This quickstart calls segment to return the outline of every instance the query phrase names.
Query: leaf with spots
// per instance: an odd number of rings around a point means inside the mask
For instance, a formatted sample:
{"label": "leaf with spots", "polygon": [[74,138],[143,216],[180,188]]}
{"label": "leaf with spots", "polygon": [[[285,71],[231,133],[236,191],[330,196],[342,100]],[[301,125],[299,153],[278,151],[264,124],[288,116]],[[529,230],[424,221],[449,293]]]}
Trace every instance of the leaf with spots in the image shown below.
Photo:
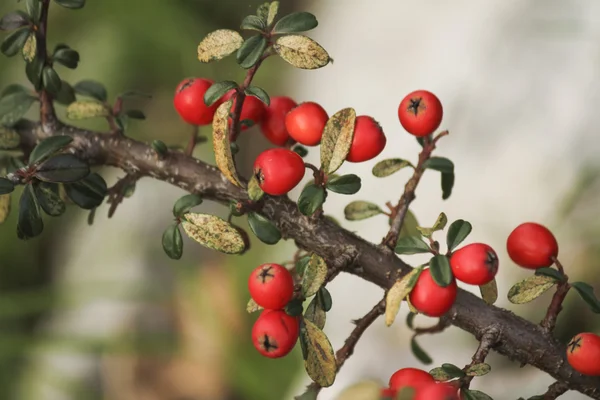
{"label": "leaf with spots", "polygon": [[301,69],[317,69],[326,66],[331,60],[330,56],[324,48],[314,40],[302,35],[287,35],[277,39],[274,48],[278,55],[291,65]]}
{"label": "leaf with spots", "polygon": [[479,287],[482,298],[487,304],[492,305],[495,303],[498,297],[498,292],[496,280],[492,279],[493,280],[486,284]]}
{"label": "leaf with spots", "polygon": [[319,296],[314,296],[313,298],[307,307],[304,313],[304,317],[316,325],[319,329],[323,329],[326,323],[326,313],[320,301]]}
{"label": "leaf with spots", "polygon": [[323,131],[320,150],[321,168],[328,174],[334,173],[343,163],[350,150],[354,134],[356,118],[356,111],[352,108],[345,108],[334,114],[327,122]]}
{"label": "leaf with spots", "polygon": [[231,54],[240,48],[244,41],[241,35],[236,31],[225,29],[221,29],[209,33],[200,43],[197,50],[199,61],[206,63],[213,61],[219,60]]}
{"label": "leaf with spots", "polygon": [[267,26],[268,26],[272,25],[278,13],[279,7],[279,1],[274,1],[269,4],[269,6],[266,20]]}
{"label": "leaf with spots", "polygon": [[402,301],[406,298],[415,285],[423,269],[421,268],[415,268],[401,279],[399,280],[391,287],[386,295],[386,299],[385,322],[388,327],[392,325],[400,309]]}
{"label": "leaf with spots", "polygon": [[68,106],[66,111],[68,119],[73,120],[80,120],[94,118],[106,117],[109,115],[109,111],[105,105],[97,101],[89,100],[80,100],[72,103]]}
{"label": "leaf with spots", "polygon": [[310,378],[322,387],[330,387],[335,381],[337,365],[333,349],[329,340],[323,331],[310,321],[305,318],[303,320],[305,328],[301,333],[304,337],[305,342],[307,346],[307,356],[305,362],[305,368]]}
{"label": "leaf with spots", "polygon": [[249,182],[248,183],[248,187],[247,191],[248,193],[249,199],[253,201],[257,201],[261,199],[264,195],[264,193],[260,187],[256,175],[253,175]]}
{"label": "leaf with spots", "polygon": [[219,169],[231,183],[241,188],[242,184],[238,176],[231,151],[230,142],[228,132],[228,123],[229,111],[234,101],[229,100],[218,107],[215,113],[213,121],[213,147],[217,166]]}
{"label": "leaf with spots", "polygon": [[303,294],[307,298],[314,295],[321,287],[325,282],[327,274],[327,265],[324,259],[316,254],[313,253],[310,258],[305,270],[301,281]]}
{"label": "leaf with spots", "polygon": [[29,63],[33,61],[37,53],[37,40],[35,32],[31,32],[28,37],[23,46],[22,50],[22,54],[25,61]]}
{"label": "leaf with spots", "polygon": [[451,378],[461,378],[465,376],[466,375],[464,371],[458,367],[452,364],[448,363],[444,363],[441,367]]}
{"label": "leaf with spots", "polygon": [[483,363],[478,363],[467,368],[465,372],[467,376],[483,376],[487,374],[491,371],[491,367],[489,364]]}
{"label": "leaf with spots", "polygon": [[383,160],[379,162],[374,166],[372,170],[372,174],[376,177],[380,177],[380,178],[389,176],[402,169],[408,166],[415,168],[409,161],[402,159],[398,158],[389,159]]}
{"label": "leaf with spots", "polygon": [[226,221],[218,217],[212,215],[191,213],[188,213],[184,216],[186,220],[181,223],[187,235],[202,245],[215,250],[228,254],[241,254],[245,249],[245,243],[243,237],[236,228]]}
{"label": "leaf with spots", "polygon": [[18,147],[20,143],[20,137],[18,133],[14,129],[6,127],[0,125],[0,149],[7,150],[14,149]]}
{"label": "leaf with spots", "polygon": [[46,182],[38,182],[34,184],[35,193],[41,208],[47,215],[56,217],[62,215],[66,210],[66,206],[64,202],[60,197],[58,189],[58,185]]}
{"label": "leaf with spots", "polygon": [[444,382],[449,380],[453,378],[441,367],[437,367],[429,371],[429,374],[433,377],[435,381],[440,382]]}
{"label": "leaf with spots", "polygon": [[253,313],[257,311],[259,311],[263,309],[263,307],[258,305],[252,298],[248,301],[246,308],[246,311],[249,313]]}
{"label": "leaf with spots", "polygon": [[508,300],[514,304],[524,304],[532,301],[540,296],[557,283],[553,278],[545,276],[538,276],[534,275],[517,283],[512,287],[510,289],[508,293]]}
{"label": "leaf with spots", "polygon": [[354,221],[366,219],[376,215],[382,214],[383,212],[379,206],[373,203],[365,201],[353,201],[347,205],[344,209],[344,214],[346,219],[350,221]]}
{"label": "leaf with spots", "polygon": [[419,224],[416,217],[412,211],[408,210],[401,228],[399,236],[399,239],[409,236],[416,236],[421,234],[417,228]]}

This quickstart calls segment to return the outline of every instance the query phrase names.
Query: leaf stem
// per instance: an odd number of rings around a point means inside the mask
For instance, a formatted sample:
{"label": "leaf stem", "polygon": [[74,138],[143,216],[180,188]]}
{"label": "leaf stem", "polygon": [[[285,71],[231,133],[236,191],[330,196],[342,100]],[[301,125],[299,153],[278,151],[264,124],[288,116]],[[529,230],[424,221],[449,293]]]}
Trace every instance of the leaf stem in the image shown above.
{"label": "leaf stem", "polygon": [[194,124],[192,132],[189,139],[188,143],[184,152],[184,154],[188,156],[192,156],[194,150],[197,144],[199,128],[195,125]]}
{"label": "leaf stem", "polygon": [[546,334],[550,334],[554,329],[556,325],[558,315],[562,310],[562,305],[571,287],[568,281],[568,276],[564,273],[564,269],[562,265],[556,257],[551,258],[563,276],[563,279],[558,283],[556,291],[549,306],[545,317],[540,323],[540,325]]}

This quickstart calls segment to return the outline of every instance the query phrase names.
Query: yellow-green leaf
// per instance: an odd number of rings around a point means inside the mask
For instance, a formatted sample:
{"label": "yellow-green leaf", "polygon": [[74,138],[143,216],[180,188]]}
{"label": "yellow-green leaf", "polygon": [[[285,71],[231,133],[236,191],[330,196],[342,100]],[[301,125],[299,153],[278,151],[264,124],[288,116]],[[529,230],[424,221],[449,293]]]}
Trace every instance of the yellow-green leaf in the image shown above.
{"label": "yellow-green leaf", "polygon": [[255,175],[253,175],[248,184],[248,190],[247,188],[249,199],[253,201],[257,201],[261,199],[263,197],[264,193],[260,187],[258,181],[258,180]]}
{"label": "yellow-green leaf", "polygon": [[420,313],[419,312],[412,304],[410,300],[410,297],[407,296],[405,300],[406,300],[408,306],[410,311],[411,312],[416,315]]}
{"label": "yellow-green leaf", "polygon": [[399,234],[399,239],[410,236],[415,236],[420,234],[419,230],[417,229],[418,225],[418,221],[415,215],[409,210],[408,210]]}
{"label": "yellow-green leaf", "polygon": [[204,246],[228,254],[238,254],[243,252],[245,248],[244,239],[238,230],[226,221],[218,217],[212,215],[191,213],[184,214],[186,221],[181,222],[183,227],[188,236]]}
{"label": "yellow-green leaf", "polygon": [[304,313],[304,317],[314,323],[319,329],[323,329],[326,323],[326,313],[319,301],[319,296],[314,296],[313,298],[307,307]]}
{"label": "yellow-green leaf", "polygon": [[32,31],[25,42],[22,49],[22,53],[24,60],[28,63],[32,62],[36,55],[37,51],[37,41],[36,37],[35,32]]}
{"label": "yellow-green leaf", "polygon": [[303,333],[305,342],[307,345],[307,356],[305,362],[305,368],[310,378],[322,387],[330,387],[335,381],[337,365],[333,349],[329,340],[323,331],[310,321],[304,318],[305,329]]}
{"label": "yellow-green leaf", "polygon": [[374,380],[366,380],[351,385],[345,388],[336,398],[336,400],[379,400],[382,396],[380,395],[382,383]]}
{"label": "yellow-green leaf", "polygon": [[356,111],[352,108],[345,108],[334,114],[327,122],[323,131],[320,151],[321,167],[327,174],[332,174],[341,166],[349,153],[354,135],[356,116]]}
{"label": "yellow-green leaf", "polygon": [[267,18],[267,26],[270,26],[274,21],[278,13],[279,7],[279,1],[274,1],[270,3]]}
{"label": "yellow-green leaf", "polygon": [[246,311],[249,313],[251,313],[262,310],[263,308],[263,307],[258,305],[253,299],[250,299],[247,304]]}
{"label": "yellow-green leaf", "polygon": [[19,146],[20,142],[20,137],[16,131],[17,130],[0,125],[0,149],[13,149]]}
{"label": "yellow-green leaf", "polygon": [[408,166],[410,166],[414,168],[410,162],[406,160],[398,158],[394,158],[392,159],[386,159],[379,162],[372,168],[372,174],[376,177],[385,177],[389,176],[398,171]]}
{"label": "yellow-green leaf", "polygon": [[365,201],[353,201],[347,205],[344,209],[344,214],[346,219],[350,221],[362,220],[377,215],[384,213],[379,206],[373,203]]}
{"label": "yellow-green leaf", "polygon": [[225,29],[221,29],[209,33],[200,43],[198,47],[198,57],[199,61],[206,63],[217,60],[219,60],[231,54],[240,48],[244,41],[241,35],[236,31]]}
{"label": "yellow-green leaf", "polygon": [[308,298],[316,293],[324,283],[327,273],[327,265],[324,259],[313,252],[307,265],[302,278],[302,288],[304,296]]}
{"label": "yellow-green leaf", "polygon": [[314,40],[302,35],[287,35],[279,38],[276,42],[274,46],[275,51],[286,61],[290,64],[298,68],[305,69],[317,69],[323,67],[328,64],[331,60],[326,50]]}
{"label": "yellow-green leaf", "polygon": [[419,227],[415,228],[421,233],[421,235],[428,238],[432,236],[434,232],[444,229],[448,221],[447,216],[442,211],[438,217],[436,221],[432,227],[430,228]]}
{"label": "yellow-green leaf", "polygon": [[67,108],[67,118],[73,120],[79,120],[91,118],[104,117],[108,116],[109,112],[105,105],[97,101],[91,100],[81,100],[71,103]]}
{"label": "yellow-green leaf", "polygon": [[228,123],[229,111],[234,101],[230,100],[218,106],[213,119],[213,147],[217,166],[220,170],[230,182],[239,187],[243,186],[237,174],[231,150],[228,132]]}
{"label": "yellow-green leaf", "polygon": [[488,374],[491,370],[491,366],[485,363],[481,363],[470,366],[465,372],[467,376],[482,376]]}
{"label": "yellow-green leaf", "polygon": [[422,270],[422,268],[416,268],[395,283],[389,290],[386,296],[385,322],[388,327],[392,325],[401,307],[401,303],[408,295],[415,285]]}
{"label": "yellow-green leaf", "polygon": [[498,297],[498,293],[497,284],[495,278],[493,280],[486,284],[479,287],[482,298],[487,304],[493,305],[496,301]]}
{"label": "yellow-green leaf", "polygon": [[534,300],[556,284],[556,279],[546,276],[540,276],[534,275],[515,284],[508,292],[508,298],[511,303],[516,304],[523,304]]}
{"label": "yellow-green leaf", "polygon": [[0,195],[0,224],[4,223],[8,217],[10,213],[11,207],[11,194]]}
{"label": "yellow-green leaf", "polygon": [[449,380],[453,378],[441,367],[437,367],[429,371],[429,374],[433,377],[435,381],[440,382],[444,382]]}

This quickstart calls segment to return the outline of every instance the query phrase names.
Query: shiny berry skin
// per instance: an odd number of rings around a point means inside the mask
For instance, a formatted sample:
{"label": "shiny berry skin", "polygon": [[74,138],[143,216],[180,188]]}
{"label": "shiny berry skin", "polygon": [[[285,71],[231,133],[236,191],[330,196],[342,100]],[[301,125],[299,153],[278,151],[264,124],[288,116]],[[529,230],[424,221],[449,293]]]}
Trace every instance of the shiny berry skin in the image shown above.
{"label": "shiny berry skin", "polygon": [[396,395],[397,397],[397,392],[395,389],[389,388],[382,388],[380,392],[380,397],[384,400],[395,400]]}
{"label": "shiny berry skin", "polygon": [[277,146],[284,146],[290,138],[290,137],[285,125],[285,118],[287,113],[298,105],[293,99],[283,96],[271,97],[270,104],[266,109],[263,120],[261,124],[261,130],[264,136],[272,143]]}
{"label": "shiny berry skin", "polygon": [[293,317],[280,310],[264,310],[256,321],[252,329],[252,341],[255,348],[264,356],[270,358],[279,358],[288,354],[294,347],[299,336],[299,321],[297,317]]}
{"label": "shiny berry skin", "polygon": [[372,117],[366,116],[358,116],[356,120],[353,140],[348,154],[345,160],[352,162],[363,162],[374,158],[382,152],[386,144],[386,138],[381,127]]}
{"label": "shiny berry skin", "polygon": [[[246,95],[244,101],[240,115],[240,121],[249,120],[253,121],[254,124],[260,124],[263,120],[265,114],[266,108],[265,104],[260,100],[254,96]],[[225,102],[231,99],[235,92],[235,90],[231,90],[224,95],[219,102]],[[231,109],[232,113],[235,109],[237,100],[237,96],[233,103]],[[241,131],[251,128],[246,125],[242,125]],[[229,123],[232,124],[232,119],[229,117]]]}
{"label": "shiny berry skin", "polygon": [[516,264],[524,268],[531,269],[536,269],[549,266],[553,264],[552,258],[558,256],[558,244],[553,234],[545,226],[532,222],[528,222],[520,225],[513,230],[508,237],[507,242],[507,250],[510,257]]}
{"label": "shiny berry skin", "polygon": [[248,281],[248,286],[251,297],[257,304],[267,309],[283,309],[292,298],[294,289],[294,282],[291,273],[284,267],[278,264],[267,263],[259,266],[250,274]]}
{"label": "shiny berry skin", "polygon": [[407,132],[415,136],[420,137],[427,136],[435,131],[440,126],[443,115],[443,108],[441,103],[437,96],[430,92],[425,90],[417,90],[407,95],[401,102],[398,109],[398,116],[401,124]]}
{"label": "shiny berry skin", "polygon": [[410,387],[415,389],[420,386],[425,384],[434,383],[435,381],[433,377],[427,372],[420,369],[412,368],[402,368],[394,373],[390,378],[389,383],[390,388],[394,389],[398,391],[406,387]]}
{"label": "shiny berry skin", "polygon": [[296,186],[303,179],[305,172],[305,167],[304,162],[300,156],[293,151],[282,148],[274,148],[262,152],[256,159],[254,165],[254,173],[262,190],[267,194],[275,196],[286,194]]}
{"label": "shiny berry skin", "polygon": [[420,275],[415,286],[409,295],[410,303],[421,313],[431,317],[439,317],[445,314],[452,306],[455,300],[457,292],[457,288],[456,281],[453,279],[450,285],[444,288],[437,285],[432,277],[429,269],[424,269]]}
{"label": "shiny berry skin", "polygon": [[204,95],[208,88],[212,86],[213,82],[212,80],[200,78],[190,78],[183,81],[177,86],[174,98],[174,107],[182,119],[189,124],[200,126],[211,124],[215,112],[219,104],[214,104],[208,107],[204,102]]}
{"label": "shiny berry skin", "polygon": [[290,136],[299,143],[308,146],[315,146],[319,144],[322,136],[323,130],[329,118],[327,112],[319,104],[312,102],[305,102],[288,112],[285,118],[285,126]]}
{"label": "shiny berry skin", "polygon": [[449,384],[443,383],[432,383],[421,386],[417,389],[413,400],[460,400],[458,393],[458,389]]}
{"label": "shiny berry skin", "polygon": [[569,363],[574,369],[582,374],[592,376],[600,376],[600,336],[593,333],[580,333],[571,339],[571,340],[567,346],[567,359]]}
{"label": "shiny berry skin", "polygon": [[498,270],[499,263],[497,254],[489,245],[481,243],[472,243],[454,251],[450,259],[450,264],[454,277],[460,281],[468,284],[480,286],[488,283],[495,278]]}

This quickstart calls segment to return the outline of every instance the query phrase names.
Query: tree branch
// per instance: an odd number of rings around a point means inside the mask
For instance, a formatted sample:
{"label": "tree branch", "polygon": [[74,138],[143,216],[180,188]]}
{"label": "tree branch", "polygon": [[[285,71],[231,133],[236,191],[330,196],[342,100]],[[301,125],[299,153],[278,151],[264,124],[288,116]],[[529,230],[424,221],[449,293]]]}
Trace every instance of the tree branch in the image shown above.
{"label": "tree branch", "polygon": [[[234,186],[214,167],[179,152],[169,152],[164,159],[159,160],[154,150],[147,144],[125,137],[121,137],[80,129],[55,121],[41,128],[40,124],[22,120],[16,127],[24,147],[29,149],[39,140],[52,135],[68,135],[74,138],[70,150],[92,164],[118,167],[128,173],[155,178],[172,184],[190,192],[197,193],[208,199],[224,203],[247,200],[247,193],[242,189]],[[451,310],[444,316],[454,325],[470,333],[480,340],[491,327],[498,328],[499,334],[494,350],[512,360],[531,365],[548,373],[558,381],[565,382],[568,388],[585,394],[595,399],[600,399],[600,377],[584,376],[574,371],[566,361],[566,347],[548,335],[544,335],[541,327],[508,311],[487,304],[472,294],[461,289]],[[402,276],[410,271],[409,267],[393,253],[368,242],[326,218],[308,218],[299,212],[296,204],[286,197],[272,197],[265,195],[262,213],[276,224],[285,239],[292,239],[302,248],[317,253],[327,261],[329,268],[341,269],[375,284],[387,290]]]}

